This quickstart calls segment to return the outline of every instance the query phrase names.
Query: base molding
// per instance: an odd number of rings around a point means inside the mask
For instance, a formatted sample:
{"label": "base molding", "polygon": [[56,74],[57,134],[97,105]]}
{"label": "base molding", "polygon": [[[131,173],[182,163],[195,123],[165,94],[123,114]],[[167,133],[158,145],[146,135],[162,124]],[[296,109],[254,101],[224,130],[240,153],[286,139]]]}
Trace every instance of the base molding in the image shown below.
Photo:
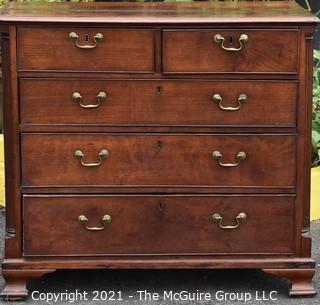
{"label": "base molding", "polygon": [[315,269],[262,269],[265,273],[280,277],[284,277],[290,280],[291,284],[291,287],[289,291],[289,296],[313,296],[317,294],[317,293],[312,284],[312,279],[315,273]]}
{"label": "base molding", "polygon": [[282,269],[315,269],[315,261],[311,258],[301,258],[297,257],[287,258],[276,258],[272,257],[268,258],[248,257],[244,258],[237,256],[203,256],[199,255],[195,256],[130,256],[114,257],[110,256],[80,257],[26,257],[19,259],[12,259],[6,258],[2,264],[3,270],[33,270],[56,269]]}
{"label": "base molding", "polygon": [[39,278],[46,274],[51,273],[55,271],[55,269],[37,269],[33,270],[2,270],[2,274],[5,279],[5,285],[3,290],[0,295],[0,297],[4,298],[5,300],[12,301],[20,300],[28,296],[28,291],[26,286],[28,281],[32,279]]}
{"label": "base molding", "polygon": [[3,275],[6,281],[5,286],[0,296],[7,300],[18,300],[27,296],[28,292],[26,285],[29,280],[39,278],[46,274],[51,273],[59,269],[262,269],[265,273],[280,277],[284,277],[290,280],[291,286],[289,293],[290,296],[314,296],[316,292],[312,284],[312,279],[315,273],[315,260],[308,258],[282,258],[274,259],[270,258],[258,259],[250,259],[194,258],[185,259],[169,258],[119,258],[96,258],[46,259],[29,259],[25,258],[19,259],[5,259],[3,263]]}

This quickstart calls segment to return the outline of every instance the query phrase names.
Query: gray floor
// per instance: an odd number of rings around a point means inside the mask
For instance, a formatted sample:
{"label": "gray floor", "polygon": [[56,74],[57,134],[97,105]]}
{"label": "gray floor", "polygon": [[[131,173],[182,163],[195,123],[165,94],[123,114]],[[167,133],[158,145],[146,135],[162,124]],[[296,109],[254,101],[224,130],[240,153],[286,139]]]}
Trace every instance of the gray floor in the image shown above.
{"label": "gray floor", "polygon": [[[73,292],[77,290],[81,292],[86,291],[89,301],[76,301],[75,304],[111,304],[115,305],[130,304],[144,305],[149,304],[271,304],[281,304],[299,305],[308,304],[313,305],[320,304],[320,282],[319,269],[314,280],[315,287],[319,293],[315,298],[288,298],[287,293],[289,283],[284,279],[275,278],[256,270],[233,270],[167,271],[123,271],[98,270],[100,271],[59,271],[32,282],[29,286],[30,293],[38,291],[49,297],[54,293]],[[190,292],[207,292],[211,294],[211,301],[172,301],[163,299],[164,291],[180,292],[184,290]],[[123,300],[107,301],[92,301],[94,291],[121,291]],[[221,301],[215,297],[218,290],[227,293],[248,293],[247,297],[253,298],[247,302],[230,300]],[[313,257],[320,262],[320,222],[313,222],[312,226],[313,242],[314,240]],[[73,304],[65,300],[53,301],[36,301],[29,296],[24,302],[15,302],[15,304]],[[159,292],[160,300],[156,301],[140,300],[137,291]],[[277,301],[255,300],[256,290],[261,298],[264,290],[267,295],[273,290],[277,291]],[[0,210],[0,235],[1,253],[3,248],[4,210]],[[0,286],[3,287],[3,278],[1,277]],[[0,300],[0,304],[6,302]],[[33,294],[38,297],[37,293]]]}

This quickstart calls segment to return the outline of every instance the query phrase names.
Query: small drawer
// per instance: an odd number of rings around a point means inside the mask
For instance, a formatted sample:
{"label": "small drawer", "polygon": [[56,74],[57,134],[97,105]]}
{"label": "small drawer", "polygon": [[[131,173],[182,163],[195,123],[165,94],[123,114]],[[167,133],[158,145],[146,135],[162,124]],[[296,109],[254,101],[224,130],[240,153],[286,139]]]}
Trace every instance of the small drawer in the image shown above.
{"label": "small drawer", "polygon": [[163,30],[163,69],[164,73],[297,73],[298,61],[298,30],[250,30],[246,29],[238,30],[210,29],[206,30]]}
{"label": "small drawer", "polygon": [[280,81],[226,81],[172,80],[168,81],[156,80],[108,80],[30,79],[20,79],[21,121],[23,125],[55,125],[92,124],[119,126],[224,126],[287,126],[296,126],[296,118],[297,82]]}
{"label": "small drawer", "polygon": [[25,256],[40,256],[123,255],[164,255],[168,254],[185,255],[200,254],[205,255],[260,254],[264,255],[293,253],[294,197],[286,196],[182,196],[178,195],[168,196],[71,196],[24,196],[23,202],[24,218],[24,240],[23,244]]}
{"label": "small drawer", "polygon": [[196,134],[190,135],[170,134],[79,134],[23,134],[21,141],[22,186],[134,186],[200,186],[231,187],[235,186],[248,187],[293,188],[295,184],[296,143],[294,135],[212,135]]}
{"label": "small drawer", "polygon": [[154,30],[125,29],[85,28],[18,28],[18,68],[21,70],[54,70],[100,72],[117,72],[152,73],[154,70]]}

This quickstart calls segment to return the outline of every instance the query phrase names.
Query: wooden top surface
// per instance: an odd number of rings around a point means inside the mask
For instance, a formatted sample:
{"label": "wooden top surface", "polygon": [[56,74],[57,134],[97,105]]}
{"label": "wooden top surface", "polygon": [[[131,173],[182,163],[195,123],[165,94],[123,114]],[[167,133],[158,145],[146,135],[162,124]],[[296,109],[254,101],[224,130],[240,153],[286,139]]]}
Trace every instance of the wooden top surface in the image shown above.
{"label": "wooden top surface", "polygon": [[81,23],[85,22],[96,23],[148,23],[152,24],[161,23],[221,23],[225,24],[242,23],[315,23],[320,20],[293,1],[249,2],[240,1],[242,2],[223,2],[157,3],[133,3],[128,2],[116,3],[38,3],[27,3],[9,2],[2,10],[0,16],[0,21],[5,22],[59,22],[66,23],[77,22]]}

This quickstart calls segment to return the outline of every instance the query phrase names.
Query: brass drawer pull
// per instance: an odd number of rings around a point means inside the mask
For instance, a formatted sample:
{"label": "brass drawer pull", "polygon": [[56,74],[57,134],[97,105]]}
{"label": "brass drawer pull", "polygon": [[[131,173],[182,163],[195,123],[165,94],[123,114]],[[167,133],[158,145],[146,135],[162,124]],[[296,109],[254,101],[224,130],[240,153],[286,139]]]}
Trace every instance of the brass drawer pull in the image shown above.
{"label": "brass drawer pull", "polygon": [[84,160],[84,153],[80,150],[76,150],[74,154],[76,158],[80,159],[82,165],[86,167],[96,167],[102,164],[103,159],[104,159],[108,158],[109,154],[108,150],[106,149],[102,149],[99,153],[98,157],[99,161],[96,163],[85,163]]}
{"label": "brass drawer pull", "polygon": [[249,39],[248,35],[244,34],[241,35],[239,39],[240,47],[238,48],[229,47],[225,47],[224,44],[225,39],[222,35],[218,34],[217,33],[214,37],[214,42],[217,42],[215,43],[220,44],[221,48],[227,51],[236,52],[241,51],[243,48],[244,43],[247,43]]}
{"label": "brass drawer pull", "polygon": [[220,151],[213,151],[212,154],[213,159],[217,160],[219,161],[219,165],[223,167],[235,167],[239,165],[241,161],[246,159],[247,158],[247,154],[245,152],[241,151],[236,155],[236,159],[239,160],[235,163],[224,163],[220,160],[224,157],[223,156]]}
{"label": "brass drawer pull", "polygon": [[88,104],[86,105],[82,103],[83,98],[81,94],[78,92],[74,92],[72,95],[72,99],[79,104],[79,106],[86,109],[90,109],[99,107],[103,101],[105,101],[107,98],[107,93],[105,92],[99,92],[96,97],[97,103],[95,104]]}
{"label": "brass drawer pull", "polygon": [[222,225],[223,219],[221,215],[217,213],[213,214],[212,216],[212,220],[214,223],[218,223],[219,227],[223,229],[235,229],[239,227],[241,222],[243,222],[247,219],[247,215],[243,212],[242,212],[238,214],[235,219],[236,221],[236,225],[230,226],[226,226]]}
{"label": "brass drawer pull", "polygon": [[248,98],[249,97],[245,94],[243,93],[239,95],[238,100],[238,106],[236,107],[226,107],[222,105],[223,99],[221,95],[219,94],[213,94],[212,96],[212,100],[216,103],[218,104],[219,108],[225,111],[236,111],[240,109],[242,105],[243,104],[247,102]]}
{"label": "brass drawer pull", "polygon": [[84,215],[80,215],[78,218],[79,222],[83,225],[86,230],[93,231],[100,231],[104,229],[106,224],[110,223],[112,219],[110,215],[107,214],[103,216],[101,220],[102,226],[103,227],[89,227],[87,226],[88,218]]}
{"label": "brass drawer pull", "polygon": [[78,34],[74,32],[70,32],[69,35],[69,39],[75,42],[75,43],[78,48],[85,49],[92,49],[94,48],[99,44],[97,43],[102,41],[104,37],[102,33],[98,33],[95,35],[93,37],[94,44],[90,45],[80,45],[79,42],[79,36]]}

